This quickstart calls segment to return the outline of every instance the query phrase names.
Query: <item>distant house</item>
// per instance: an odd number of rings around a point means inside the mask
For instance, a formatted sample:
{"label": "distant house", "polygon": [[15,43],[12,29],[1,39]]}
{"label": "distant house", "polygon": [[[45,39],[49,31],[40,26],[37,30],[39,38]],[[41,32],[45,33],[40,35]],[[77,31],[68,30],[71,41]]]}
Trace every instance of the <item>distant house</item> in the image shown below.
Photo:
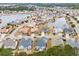
{"label": "distant house", "polygon": [[30,28],[28,27],[24,27],[20,29],[19,32],[25,34],[29,34],[30,30]]}
{"label": "distant house", "polygon": [[37,28],[31,28],[31,32],[35,33],[33,32],[39,32],[39,29]]}
{"label": "distant house", "polygon": [[54,31],[54,33],[58,33],[64,31],[60,28],[56,28],[52,31]]}
{"label": "distant house", "polygon": [[7,33],[9,30],[10,29],[0,29],[0,33]]}
{"label": "distant house", "polygon": [[68,34],[72,34],[73,30],[72,32],[72,29],[68,28],[64,28],[64,32]]}

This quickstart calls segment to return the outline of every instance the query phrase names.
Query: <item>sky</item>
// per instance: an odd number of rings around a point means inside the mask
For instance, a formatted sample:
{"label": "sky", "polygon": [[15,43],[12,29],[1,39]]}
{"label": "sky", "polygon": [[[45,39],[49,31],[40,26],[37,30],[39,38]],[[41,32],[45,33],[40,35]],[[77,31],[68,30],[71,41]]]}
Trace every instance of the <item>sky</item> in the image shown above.
{"label": "sky", "polygon": [[79,0],[0,0],[0,3],[79,3]]}

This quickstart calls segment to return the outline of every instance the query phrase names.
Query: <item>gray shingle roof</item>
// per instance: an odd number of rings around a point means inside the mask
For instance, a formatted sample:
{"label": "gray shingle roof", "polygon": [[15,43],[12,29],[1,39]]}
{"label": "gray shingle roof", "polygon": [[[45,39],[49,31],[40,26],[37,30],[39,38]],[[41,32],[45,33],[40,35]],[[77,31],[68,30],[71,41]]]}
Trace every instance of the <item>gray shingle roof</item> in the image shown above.
{"label": "gray shingle roof", "polygon": [[42,38],[36,38],[36,42],[35,46],[36,44],[36,49],[40,49],[45,48],[46,44],[46,38],[44,37],[40,37]]}
{"label": "gray shingle roof", "polygon": [[15,40],[14,41],[14,37],[13,39],[7,38],[8,39],[4,40],[3,41],[4,48],[10,48],[15,49],[16,48],[16,44],[17,44]]}
{"label": "gray shingle roof", "polygon": [[[32,44],[32,39],[30,38],[21,38],[19,42],[19,49],[29,49],[31,48]],[[22,47],[23,48],[21,48],[21,47]],[[30,48],[29,48],[29,47],[30,47]]]}

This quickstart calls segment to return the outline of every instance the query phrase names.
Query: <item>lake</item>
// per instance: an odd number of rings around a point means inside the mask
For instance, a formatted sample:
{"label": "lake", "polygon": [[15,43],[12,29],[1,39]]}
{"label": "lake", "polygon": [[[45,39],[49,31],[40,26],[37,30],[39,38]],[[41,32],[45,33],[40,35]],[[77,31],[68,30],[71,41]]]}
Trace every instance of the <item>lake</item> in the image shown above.
{"label": "lake", "polygon": [[13,14],[9,15],[5,14],[7,15],[0,15],[0,19],[2,19],[2,23],[0,24],[0,28],[1,28],[7,24],[7,23],[20,21],[23,19],[21,18],[25,18],[25,17],[30,15],[26,14]]}
{"label": "lake", "polygon": [[53,22],[48,22],[48,26],[54,26],[55,28],[59,28],[64,29],[62,28],[68,27],[68,26],[64,17],[62,18],[57,18],[55,22],[51,23]]}

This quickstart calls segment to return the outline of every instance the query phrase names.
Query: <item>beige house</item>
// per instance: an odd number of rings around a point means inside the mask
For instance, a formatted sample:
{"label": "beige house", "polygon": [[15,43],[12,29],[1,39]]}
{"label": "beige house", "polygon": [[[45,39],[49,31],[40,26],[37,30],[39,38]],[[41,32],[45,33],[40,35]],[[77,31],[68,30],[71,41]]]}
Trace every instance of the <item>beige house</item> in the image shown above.
{"label": "beige house", "polygon": [[9,30],[10,29],[0,29],[0,33],[7,33]]}

